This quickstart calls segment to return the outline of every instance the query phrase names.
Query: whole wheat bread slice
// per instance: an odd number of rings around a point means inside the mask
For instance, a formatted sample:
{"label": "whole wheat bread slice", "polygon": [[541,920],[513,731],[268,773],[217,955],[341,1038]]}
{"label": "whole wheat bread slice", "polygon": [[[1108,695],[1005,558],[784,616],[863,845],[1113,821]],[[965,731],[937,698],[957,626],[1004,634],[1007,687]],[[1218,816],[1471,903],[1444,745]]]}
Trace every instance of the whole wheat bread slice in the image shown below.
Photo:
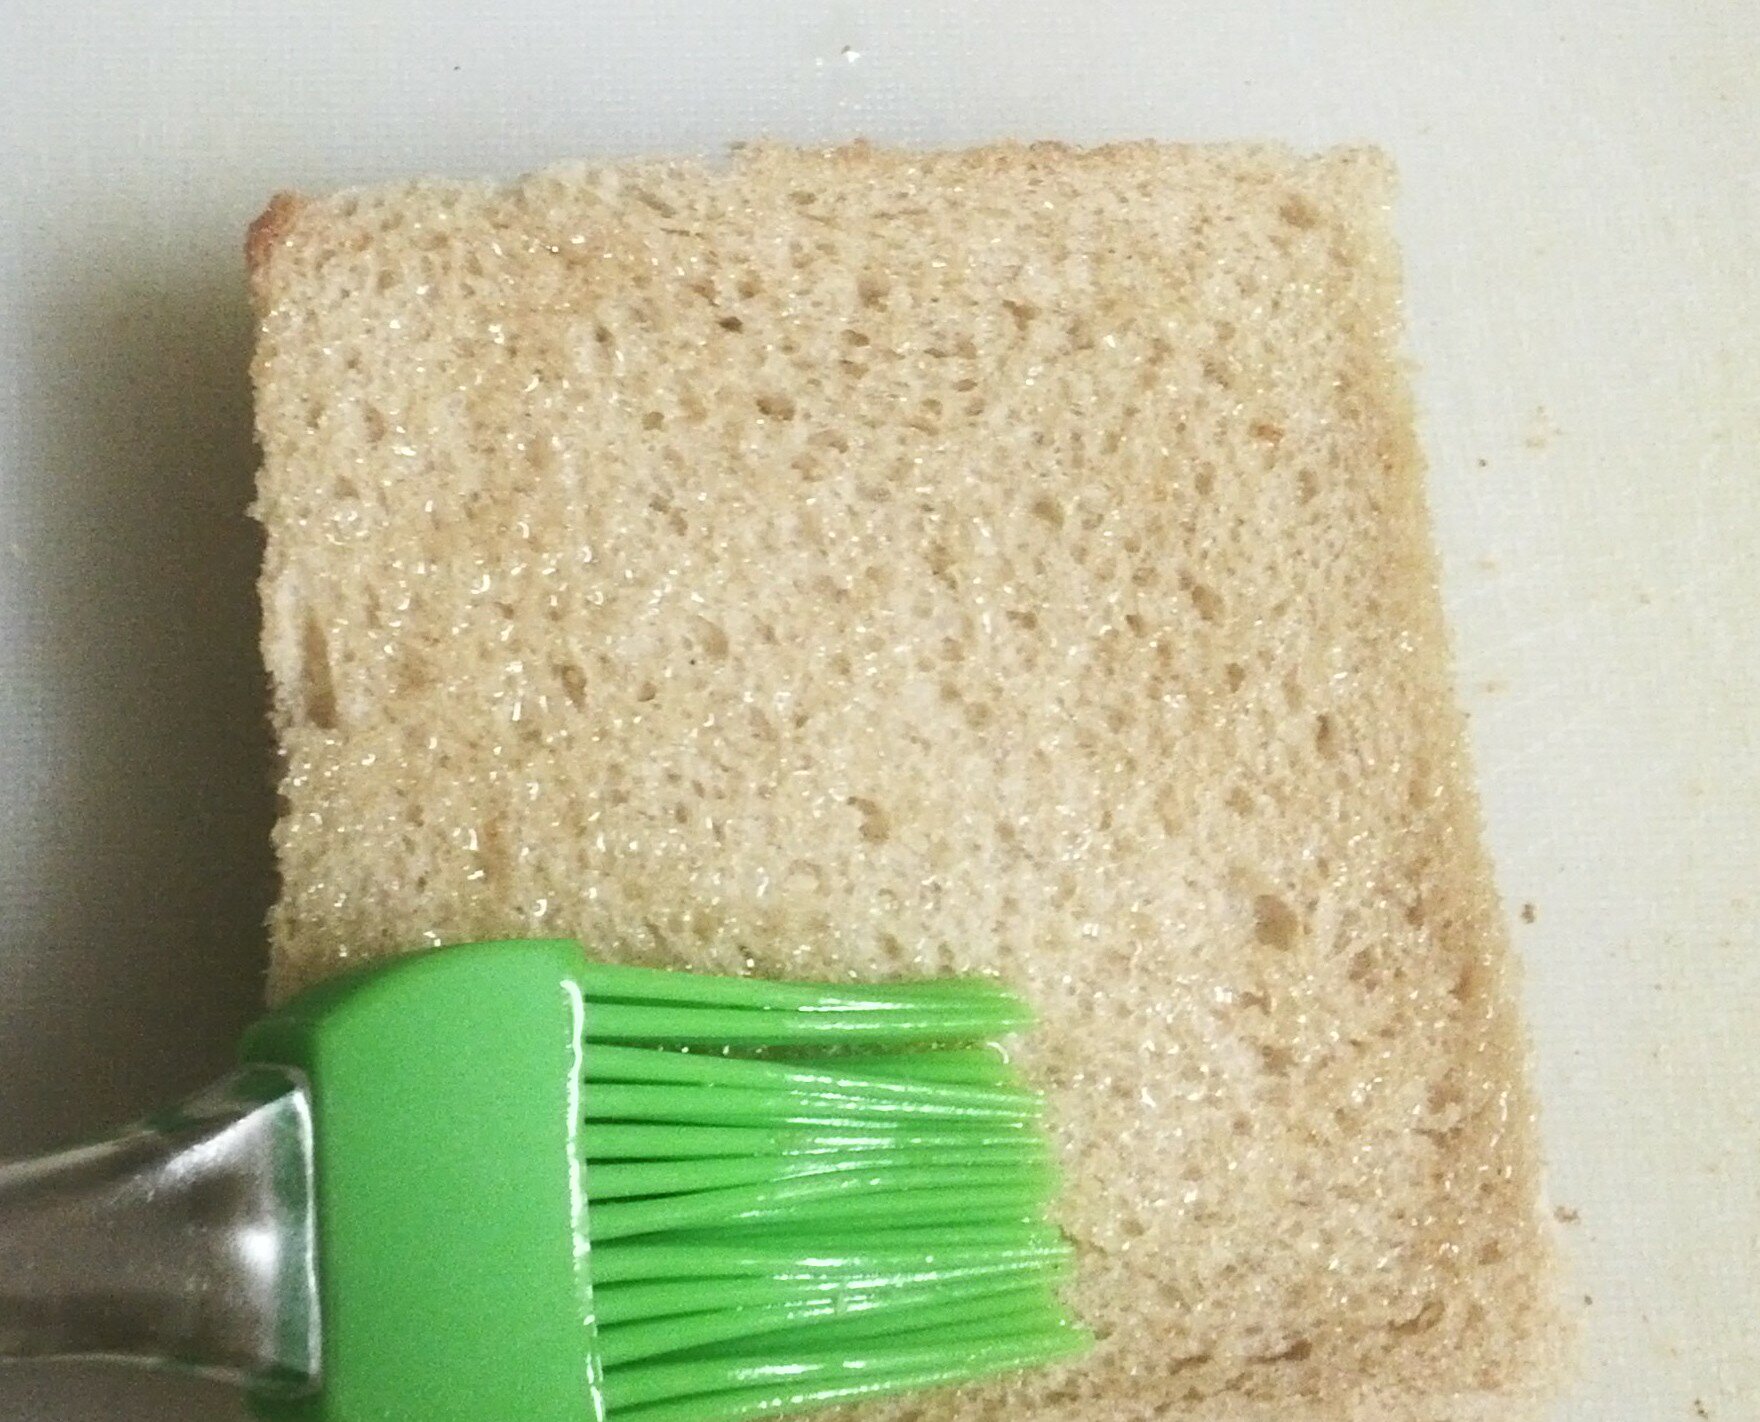
{"label": "whole wheat bread slice", "polygon": [[1083,1251],[1076,1301],[1103,1341],[1087,1364],[893,1410],[918,1417],[1516,1417],[1539,1396],[1556,1340],[1531,1117],[1506,939],[1462,750],[1403,373],[1387,165],[1370,151],[1299,157],[1277,147],[1028,146],[945,154],[744,149],[726,169],[674,162],[560,170],[501,187],[436,183],[274,202],[252,231],[266,654],[284,763],[272,991],[280,996],[349,960],[443,939],[568,933],[628,961],[800,977],[994,971],[1030,992],[1044,1021],[1025,1052],[1054,1099],[1069,1182],[1065,1221]]}

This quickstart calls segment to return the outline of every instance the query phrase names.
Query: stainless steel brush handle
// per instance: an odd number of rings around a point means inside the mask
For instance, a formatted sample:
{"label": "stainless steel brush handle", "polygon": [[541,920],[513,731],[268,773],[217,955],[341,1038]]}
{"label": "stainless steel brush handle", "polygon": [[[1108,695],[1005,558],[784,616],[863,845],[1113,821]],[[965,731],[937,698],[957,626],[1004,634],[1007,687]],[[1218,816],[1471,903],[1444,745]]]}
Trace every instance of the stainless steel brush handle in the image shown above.
{"label": "stainless steel brush handle", "polygon": [[269,1390],[299,1392],[316,1386],[319,1344],[312,1192],[311,1119],[306,1091],[295,1073],[257,1066],[242,1071],[177,1107],[102,1142],[0,1168],[0,1359],[71,1357],[118,1359],[216,1374]]}

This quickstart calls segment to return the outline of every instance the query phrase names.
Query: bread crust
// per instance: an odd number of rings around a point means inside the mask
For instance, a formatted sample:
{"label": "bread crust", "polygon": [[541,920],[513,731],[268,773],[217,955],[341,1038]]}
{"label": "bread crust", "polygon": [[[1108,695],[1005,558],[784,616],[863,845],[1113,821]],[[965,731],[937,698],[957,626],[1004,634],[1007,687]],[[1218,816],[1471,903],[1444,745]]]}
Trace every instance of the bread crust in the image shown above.
{"label": "bread crust", "polygon": [[248,226],[244,247],[247,272],[253,302],[260,315],[266,306],[272,281],[270,269],[275,249],[290,238],[296,222],[307,205],[305,199],[293,192],[283,191],[273,195],[263,210]]}

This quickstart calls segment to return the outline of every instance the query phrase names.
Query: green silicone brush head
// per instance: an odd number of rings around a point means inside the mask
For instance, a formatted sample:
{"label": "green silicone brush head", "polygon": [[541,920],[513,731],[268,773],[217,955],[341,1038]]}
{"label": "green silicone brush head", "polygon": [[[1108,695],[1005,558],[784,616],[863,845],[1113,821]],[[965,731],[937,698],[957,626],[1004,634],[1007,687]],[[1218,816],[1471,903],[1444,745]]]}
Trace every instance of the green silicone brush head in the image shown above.
{"label": "green silicone brush head", "polygon": [[769,983],[591,964],[573,942],[510,941],[416,954],[317,987],[257,1026],[245,1054],[303,1071],[310,1085],[314,1121],[323,1371],[320,1390],[300,1402],[262,1402],[265,1414],[314,1422],[485,1422],[517,1415],[524,1422],[729,1422],[964,1380],[1071,1356],[1087,1344],[1057,1302],[1069,1247],[1045,1221],[1055,1183],[1035,1096],[1021,1087],[1000,1053],[975,1046],[1027,1025],[1022,1004],[993,983],[960,979],[866,988]]}

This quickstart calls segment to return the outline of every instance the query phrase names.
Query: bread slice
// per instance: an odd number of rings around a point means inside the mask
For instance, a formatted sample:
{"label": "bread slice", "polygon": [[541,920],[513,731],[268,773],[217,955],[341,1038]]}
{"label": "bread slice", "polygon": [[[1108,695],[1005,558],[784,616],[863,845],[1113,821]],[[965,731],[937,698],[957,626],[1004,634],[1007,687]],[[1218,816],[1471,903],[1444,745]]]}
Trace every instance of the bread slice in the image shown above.
{"label": "bread slice", "polygon": [[574,934],[619,960],[771,975],[878,977],[975,969],[1022,985],[1044,1019],[1024,1054],[1054,1100],[1069,1182],[1065,1222],[1083,1251],[1076,1303],[1103,1340],[1089,1363],[892,1410],[929,1418],[1516,1417],[1539,1395],[1555,1337],[1533,1126],[1505,930],[1480,836],[1450,677],[1399,339],[1388,164],[1371,151],[1299,157],[1277,147],[1002,146],[942,155],[746,148],[727,167],[657,162],[553,171],[503,187],[434,183],[275,202],[252,230],[265,632],[283,766],[272,990],[278,997],[351,959],[473,936]]}

